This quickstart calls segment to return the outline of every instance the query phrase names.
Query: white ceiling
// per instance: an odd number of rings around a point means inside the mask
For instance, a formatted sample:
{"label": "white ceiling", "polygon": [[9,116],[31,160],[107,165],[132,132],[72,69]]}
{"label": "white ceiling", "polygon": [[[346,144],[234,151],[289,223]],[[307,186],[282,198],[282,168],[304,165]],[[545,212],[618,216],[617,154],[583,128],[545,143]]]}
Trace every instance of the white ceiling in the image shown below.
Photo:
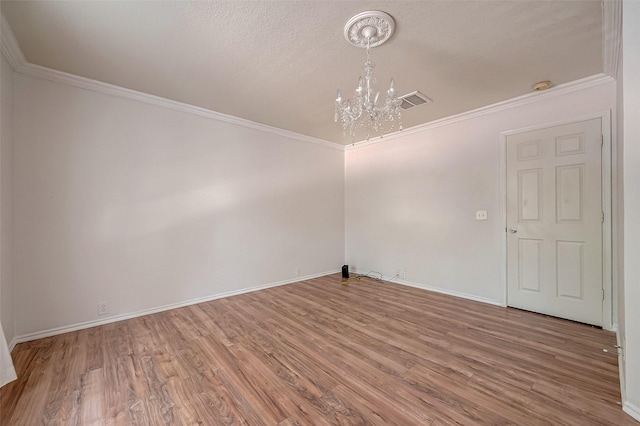
{"label": "white ceiling", "polygon": [[345,95],[354,90],[366,52],[348,44],[343,35],[343,26],[353,15],[366,10],[382,10],[395,17],[396,31],[387,44],[371,50],[381,91],[385,90],[390,77],[394,77],[399,94],[420,90],[435,102],[402,113],[406,128],[528,93],[535,82],[548,79],[557,85],[603,72],[602,2],[598,1],[209,1],[2,1],[1,8],[28,62],[326,140],[345,144],[352,142],[333,121],[334,92],[339,86]]}

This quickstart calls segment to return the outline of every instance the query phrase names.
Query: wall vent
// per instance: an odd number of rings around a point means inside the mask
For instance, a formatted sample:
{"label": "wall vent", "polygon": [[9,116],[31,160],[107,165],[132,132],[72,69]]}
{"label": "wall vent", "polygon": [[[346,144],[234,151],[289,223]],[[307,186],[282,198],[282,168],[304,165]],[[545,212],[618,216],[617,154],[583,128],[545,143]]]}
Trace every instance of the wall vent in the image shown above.
{"label": "wall vent", "polygon": [[402,109],[406,110],[414,107],[433,102],[433,101],[420,92],[419,91],[415,91],[399,97],[402,101],[401,105],[400,105]]}

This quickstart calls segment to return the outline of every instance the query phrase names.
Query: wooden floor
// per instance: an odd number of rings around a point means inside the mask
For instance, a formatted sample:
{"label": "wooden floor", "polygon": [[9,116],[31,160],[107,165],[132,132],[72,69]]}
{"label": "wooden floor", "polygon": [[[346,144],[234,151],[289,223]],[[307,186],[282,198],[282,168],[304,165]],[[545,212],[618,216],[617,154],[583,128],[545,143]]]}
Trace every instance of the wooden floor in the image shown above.
{"label": "wooden floor", "polygon": [[517,310],[496,307],[389,283],[365,279],[344,287],[336,275],[255,292],[21,344],[12,351],[19,379],[0,390],[0,424],[120,425],[221,424],[276,425],[373,424],[388,425],[566,425],[615,425],[638,424],[621,411],[617,359],[601,350],[615,345],[614,334],[593,327]]}

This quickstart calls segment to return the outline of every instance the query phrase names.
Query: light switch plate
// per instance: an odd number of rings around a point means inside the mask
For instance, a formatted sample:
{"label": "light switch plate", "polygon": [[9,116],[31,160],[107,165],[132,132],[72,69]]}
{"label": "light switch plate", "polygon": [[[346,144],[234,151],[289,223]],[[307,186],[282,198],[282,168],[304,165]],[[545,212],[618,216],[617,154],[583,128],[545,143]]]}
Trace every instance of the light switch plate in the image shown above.
{"label": "light switch plate", "polygon": [[486,210],[480,210],[476,211],[476,220],[487,220],[488,215]]}

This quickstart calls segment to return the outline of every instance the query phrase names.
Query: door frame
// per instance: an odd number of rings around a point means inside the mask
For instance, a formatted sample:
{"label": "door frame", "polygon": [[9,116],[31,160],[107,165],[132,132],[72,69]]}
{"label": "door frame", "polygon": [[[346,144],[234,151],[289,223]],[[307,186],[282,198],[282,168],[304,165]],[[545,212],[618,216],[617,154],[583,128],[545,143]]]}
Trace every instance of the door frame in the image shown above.
{"label": "door frame", "polygon": [[507,235],[506,231],[507,223],[507,155],[506,150],[507,136],[532,131],[601,118],[603,141],[601,164],[602,168],[601,172],[602,198],[601,202],[604,215],[604,221],[602,225],[602,265],[604,297],[602,305],[603,322],[602,326],[604,330],[614,331],[612,285],[612,185],[612,156],[611,109],[599,112],[530,126],[501,132],[500,137],[500,153],[501,157],[500,168],[500,219],[502,235],[501,253],[502,261],[501,275],[502,295],[501,305],[506,307],[508,290],[507,281]]}

